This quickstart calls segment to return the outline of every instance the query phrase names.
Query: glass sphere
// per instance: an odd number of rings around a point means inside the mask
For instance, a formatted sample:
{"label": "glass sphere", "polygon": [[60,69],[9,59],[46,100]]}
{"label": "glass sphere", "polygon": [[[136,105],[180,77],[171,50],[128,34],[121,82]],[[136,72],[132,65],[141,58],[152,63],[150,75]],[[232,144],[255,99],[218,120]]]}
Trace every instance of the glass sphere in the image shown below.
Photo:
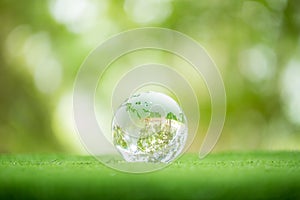
{"label": "glass sphere", "polygon": [[113,143],[124,159],[129,162],[160,162],[167,163],[175,159],[182,151],[185,145],[188,132],[186,116],[178,104],[170,97],[162,93],[156,92],[144,92],[142,93],[133,95],[124,102],[117,110],[112,121]]}

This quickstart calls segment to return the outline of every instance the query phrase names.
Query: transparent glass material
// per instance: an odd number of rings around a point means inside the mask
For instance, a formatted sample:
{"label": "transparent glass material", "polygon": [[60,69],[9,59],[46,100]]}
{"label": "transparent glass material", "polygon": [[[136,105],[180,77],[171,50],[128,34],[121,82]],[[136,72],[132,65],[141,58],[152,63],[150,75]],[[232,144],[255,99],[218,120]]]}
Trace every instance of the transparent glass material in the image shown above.
{"label": "transparent glass material", "polygon": [[115,146],[125,160],[129,162],[158,162],[167,163],[175,159],[182,151],[186,142],[188,131],[187,120],[185,114],[177,103],[170,97],[162,93],[156,92],[143,92],[145,93],[136,94],[127,99],[118,109],[115,114],[112,122],[113,142]]}

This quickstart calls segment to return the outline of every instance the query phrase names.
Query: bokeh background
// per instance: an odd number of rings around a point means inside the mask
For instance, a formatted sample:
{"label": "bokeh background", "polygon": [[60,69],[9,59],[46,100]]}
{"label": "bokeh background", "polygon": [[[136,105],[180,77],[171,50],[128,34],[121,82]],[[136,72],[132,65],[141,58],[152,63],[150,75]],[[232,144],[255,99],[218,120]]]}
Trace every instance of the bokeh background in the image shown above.
{"label": "bokeh background", "polygon": [[[0,152],[5,153],[44,152],[62,152],[85,153],[75,132],[72,110],[72,95],[74,79],[81,64],[90,51],[99,44],[115,34],[129,29],[150,26],[174,29],[190,36],[200,43],[208,52],[219,68],[224,80],[227,94],[227,117],[222,135],[214,151],[249,150],[300,150],[300,1],[294,0],[227,1],[159,0],[49,0],[42,1],[36,0],[21,1],[13,0],[0,0],[0,141]],[[208,125],[210,114],[210,102],[203,97],[201,104],[201,121],[199,133],[189,151],[198,151]]]}

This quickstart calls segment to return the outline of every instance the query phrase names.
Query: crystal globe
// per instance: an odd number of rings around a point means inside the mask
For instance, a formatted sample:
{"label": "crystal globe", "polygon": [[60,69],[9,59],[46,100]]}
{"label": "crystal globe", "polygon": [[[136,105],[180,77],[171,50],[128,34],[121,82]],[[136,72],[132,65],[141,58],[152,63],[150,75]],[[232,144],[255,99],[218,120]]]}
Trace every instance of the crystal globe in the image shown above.
{"label": "crystal globe", "polygon": [[112,121],[113,143],[118,151],[127,162],[158,162],[167,163],[175,159],[182,151],[185,145],[188,132],[186,115],[174,99],[164,94],[157,92],[145,92],[133,95],[124,102],[117,110]]}

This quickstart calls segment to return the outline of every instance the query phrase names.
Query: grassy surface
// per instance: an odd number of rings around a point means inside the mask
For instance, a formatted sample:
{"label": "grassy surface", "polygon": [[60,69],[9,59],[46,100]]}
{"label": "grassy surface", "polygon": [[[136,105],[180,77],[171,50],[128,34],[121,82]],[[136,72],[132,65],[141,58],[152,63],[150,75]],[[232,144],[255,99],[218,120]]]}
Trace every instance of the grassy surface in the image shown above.
{"label": "grassy surface", "polygon": [[104,166],[92,157],[86,156],[52,155],[0,155],[0,199],[96,199],[192,199],[300,199],[300,152],[253,152],[251,153],[232,153],[212,154],[202,160],[198,159],[197,155],[185,155],[173,164],[166,168],[156,172],[144,174],[130,174],[118,172]]}

